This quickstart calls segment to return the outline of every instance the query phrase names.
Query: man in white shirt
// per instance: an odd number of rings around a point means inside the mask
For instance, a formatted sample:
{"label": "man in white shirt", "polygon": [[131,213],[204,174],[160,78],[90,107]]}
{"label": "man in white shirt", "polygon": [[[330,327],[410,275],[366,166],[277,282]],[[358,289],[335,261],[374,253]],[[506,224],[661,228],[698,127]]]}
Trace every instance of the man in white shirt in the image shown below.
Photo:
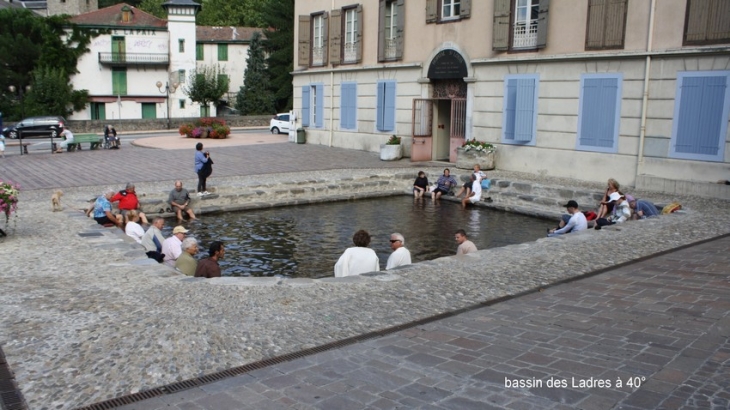
{"label": "man in white shirt", "polygon": [[481,178],[480,174],[475,173],[471,175],[472,181],[472,186],[471,191],[462,201],[462,209],[466,209],[466,205],[469,203],[475,203],[481,200],[482,187],[481,186]]}
{"label": "man in white shirt", "polygon": [[379,271],[379,259],[374,251],[367,247],[371,239],[369,233],[363,230],[358,230],[353,237],[353,242],[356,246],[347,249],[339,259],[334,268],[335,277],[342,277],[361,274],[375,271]]}
{"label": "man in white shirt", "polygon": [[395,268],[399,266],[407,265],[411,264],[411,255],[408,249],[404,247],[404,237],[399,233],[393,233],[390,237],[390,246],[393,252],[389,257],[387,262],[386,269],[387,270]]}
{"label": "man in white shirt", "polygon": [[549,230],[548,233],[548,237],[556,236],[567,233],[581,231],[587,229],[587,220],[584,214],[579,209],[578,203],[574,200],[570,200],[566,205],[567,212],[571,215],[569,219],[562,228]]}
{"label": "man in white shirt", "polygon": [[66,128],[64,128],[62,132],[58,135],[66,138],[59,145],[57,151],[56,149],[55,153],[61,153],[63,152],[63,148],[67,148],[68,145],[73,143],[74,141],[74,136],[72,132]]}
{"label": "man in white shirt", "polygon": [[189,231],[180,225],[174,228],[172,236],[164,240],[162,246],[162,252],[164,255],[164,263],[174,268],[177,258],[182,254],[182,240],[185,239],[185,234]]}

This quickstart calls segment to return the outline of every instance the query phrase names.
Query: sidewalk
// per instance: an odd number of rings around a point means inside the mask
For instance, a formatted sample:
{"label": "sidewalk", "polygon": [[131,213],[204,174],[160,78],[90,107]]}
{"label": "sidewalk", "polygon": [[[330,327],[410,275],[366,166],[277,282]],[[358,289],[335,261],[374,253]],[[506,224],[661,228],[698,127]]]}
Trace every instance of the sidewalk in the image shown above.
{"label": "sidewalk", "polygon": [[[489,306],[342,347],[280,363],[207,384],[197,379],[188,384],[191,388],[123,406],[122,409],[385,409],[410,408],[455,409],[730,409],[730,282],[728,276],[730,236],[709,242],[623,266],[589,278],[560,285]],[[518,388],[521,383],[534,388]]]}

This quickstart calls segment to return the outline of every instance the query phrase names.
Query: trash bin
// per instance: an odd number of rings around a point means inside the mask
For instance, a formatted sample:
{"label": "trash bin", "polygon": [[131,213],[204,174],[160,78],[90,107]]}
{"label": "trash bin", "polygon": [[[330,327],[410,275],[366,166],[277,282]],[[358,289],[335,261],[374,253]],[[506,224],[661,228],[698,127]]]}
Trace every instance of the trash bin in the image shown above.
{"label": "trash bin", "polygon": [[299,144],[304,144],[306,143],[306,139],[305,130],[301,128],[297,129],[297,134],[296,143]]}

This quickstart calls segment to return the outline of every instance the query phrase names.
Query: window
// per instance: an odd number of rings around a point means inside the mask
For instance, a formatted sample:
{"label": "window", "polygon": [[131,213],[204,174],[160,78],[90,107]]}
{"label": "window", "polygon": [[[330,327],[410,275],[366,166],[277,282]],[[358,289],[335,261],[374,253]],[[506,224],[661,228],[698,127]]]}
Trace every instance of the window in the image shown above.
{"label": "window", "polygon": [[502,142],[509,144],[535,145],[535,141],[537,117],[537,108],[539,75],[507,75],[505,79],[502,137]]}
{"label": "window", "polygon": [[106,119],[105,114],[105,103],[90,103],[91,115],[91,119],[94,120],[104,120]]}
{"label": "window", "polygon": [[329,43],[329,60],[334,65],[360,62],[362,58],[362,6],[358,5],[339,10],[332,10],[330,18],[330,27],[329,32],[331,37]]}
{"label": "window", "polygon": [[228,44],[218,44],[218,61],[228,61]]}
{"label": "window", "polygon": [[180,99],[179,102],[179,109],[185,109],[186,107],[186,100],[184,99]]}
{"label": "window", "polygon": [[325,47],[324,49],[325,41],[325,32],[323,15],[318,15],[313,18],[312,23],[312,65],[320,66],[325,64]]}
{"label": "window", "polygon": [[578,120],[578,129],[576,149],[581,150],[616,153],[618,149],[618,141],[620,118],[622,74],[586,74],[581,77],[580,105]]}
{"label": "window", "polygon": [[156,111],[156,104],[154,103],[141,103],[142,115],[142,119],[153,119],[157,118]]}
{"label": "window", "polygon": [[403,59],[403,34],[405,17],[404,8],[404,0],[389,0],[380,2],[379,27],[378,61],[391,61]]}
{"label": "window", "polygon": [[123,95],[127,95],[127,73],[126,68],[118,68],[114,67],[116,68],[112,68],[112,93],[119,96]]}
{"label": "window", "polygon": [[182,84],[185,83],[186,75],[186,70],[182,69],[178,70],[178,83]]}
{"label": "window", "polygon": [[396,81],[392,80],[380,80],[377,84],[376,102],[377,106],[376,119],[376,129],[383,132],[395,130],[396,98]]}
{"label": "window", "polygon": [[357,9],[352,8],[345,11],[345,32],[344,37],[345,39],[343,48],[344,62],[353,62],[357,60],[356,42],[358,34],[358,23],[357,16],[358,18]]}
{"label": "window", "polygon": [[201,105],[200,108],[200,117],[209,117],[210,115],[210,107]]}
{"label": "window", "polygon": [[[328,62],[328,24],[329,14],[326,12],[312,15],[299,15],[298,40],[298,51],[297,58],[299,66],[309,67],[310,66],[325,66]],[[337,29],[336,33],[341,33],[341,29]],[[342,46],[338,43],[337,47]],[[339,63],[339,54],[337,59]]]}
{"label": "window", "polygon": [[179,47],[179,51],[180,53],[184,53],[185,51],[185,40],[183,39],[179,39],[178,42]]}
{"label": "window", "polygon": [[724,161],[725,141],[730,110],[730,71],[696,71],[694,72],[680,72],[678,75],[670,153],[670,158],[690,159],[708,161]]}
{"label": "window", "polygon": [[624,46],[626,15],[627,15],[627,0],[589,0],[588,11],[588,19],[586,33],[586,41],[585,50],[598,49],[622,49]]}
{"label": "window", "polygon": [[341,83],[340,120],[340,129],[357,130],[357,83],[352,82]]}
{"label": "window", "polygon": [[121,21],[125,23],[129,23],[131,20],[131,11],[130,7],[125,5],[121,8],[122,14]]}
{"label": "window", "polygon": [[547,29],[549,0],[512,0],[494,0],[493,27],[493,50],[527,50],[544,48],[547,43]]}
{"label": "window", "polygon": [[432,23],[456,21],[470,17],[471,4],[471,0],[426,0],[426,23]]}
{"label": "window", "polygon": [[196,43],[196,60],[199,61],[203,61],[204,59],[204,44],[202,44],[198,43],[197,45]]}
{"label": "window", "polygon": [[730,2],[726,0],[688,0],[686,10],[683,45],[697,45],[730,43]]}
{"label": "window", "polygon": [[302,89],[302,125],[307,127],[312,126],[316,128],[324,128],[324,105],[323,84],[306,85]]}

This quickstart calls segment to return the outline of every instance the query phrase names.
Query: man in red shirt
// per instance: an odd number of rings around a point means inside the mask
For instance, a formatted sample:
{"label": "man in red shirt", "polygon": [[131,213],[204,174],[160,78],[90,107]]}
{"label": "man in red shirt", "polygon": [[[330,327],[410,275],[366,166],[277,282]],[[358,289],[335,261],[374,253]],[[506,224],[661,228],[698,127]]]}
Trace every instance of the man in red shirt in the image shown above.
{"label": "man in red shirt", "polygon": [[126,221],[127,212],[131,210],[137,210],[141,221],[144,224],[149,224],[145,214],[140,211],[139,202],[135,192],[135,187],[132,183],[128,183],[125,190],[117,192],[110,200],[113,203],[118,201],[119,208]]}

